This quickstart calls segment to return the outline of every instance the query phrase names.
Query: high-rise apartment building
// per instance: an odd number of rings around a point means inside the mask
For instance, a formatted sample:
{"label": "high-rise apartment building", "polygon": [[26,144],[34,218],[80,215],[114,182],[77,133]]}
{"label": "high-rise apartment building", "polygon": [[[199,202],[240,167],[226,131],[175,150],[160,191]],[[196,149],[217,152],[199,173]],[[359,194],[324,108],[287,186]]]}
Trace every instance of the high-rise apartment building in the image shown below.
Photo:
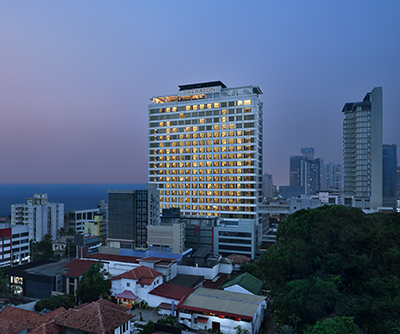
{"label": "high-rise apartment building", "polygon": [[343,167],[344,181],[345,205],[351,205],[359,208],[372,209],[376,209],[382,206],[382,87],[375,87],[369,94],[368,92],[362,102],[356,102],[346,103],[341,111],[344,113],[343,132],[343,148],[344,163]]}
{"label": "high-rise apartment building", "polygon": [[320,158],[314,158],[314,150],[311,146],[307,148],[301,148],[301,156],[290,156],[290,186],[304,187],[304,194],[311,195],[315,193],[320,190],[320,167],[321,165]]}
{"label": "high-rise apartment building", "polygon": [[203,215],[242,219],[257,219],[257,206],[262,200],[262,127],[263,105],[258,96],[263,93],[259,86],[249,86],[229,88],[219,81],[196,84],[182,85],[177,92],[153,97],[149,106],[149,182],[156,184],[160,192],[160,209],[178,207],[186,215]]}
{"label": "high-rise apartment building", "polygon": [[397,145],[389,145],[385,144],[383,147],[383,175],[382,173],[383,181],[382,189],[383,203],[383,207],[389,207],[396,208],[397,184]]}
{"label": "high-rise apartment building", "polygon": [[110,247],[117,248],[131,249],[138,248],[147,248],[147,225],[159,225],[159,199],[158,192],[155,185],[147,184],[146,188],[133,190],[108,190],[108,235],[107,239]]}
{"label": "high-rise apartment building", "polygon": [[57,231],[64,226],[64,203],[49,203],[47,194],[34,194],[33,198],[27,198],[27,204],[13,204],[11,207],[11,223],[17,225],[29,225],[29,239],[36,241],[41,241],[43,236],[50,233],[54,241],[57,239]]}

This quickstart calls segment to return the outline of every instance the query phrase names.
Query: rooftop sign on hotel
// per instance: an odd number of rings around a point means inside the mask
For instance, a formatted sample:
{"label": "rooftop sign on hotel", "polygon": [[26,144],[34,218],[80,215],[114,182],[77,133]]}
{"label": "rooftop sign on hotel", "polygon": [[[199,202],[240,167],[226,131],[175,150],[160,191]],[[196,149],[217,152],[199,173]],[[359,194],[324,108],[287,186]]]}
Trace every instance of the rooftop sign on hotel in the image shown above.
{"label": "rooftop sign on hotel", "polygon": [[191,95],[202,94],[218,92],[222,91],[220,86],[215,86],[217,87],[206,87],[193,89],[180,91],[178,92],[178,96]]}

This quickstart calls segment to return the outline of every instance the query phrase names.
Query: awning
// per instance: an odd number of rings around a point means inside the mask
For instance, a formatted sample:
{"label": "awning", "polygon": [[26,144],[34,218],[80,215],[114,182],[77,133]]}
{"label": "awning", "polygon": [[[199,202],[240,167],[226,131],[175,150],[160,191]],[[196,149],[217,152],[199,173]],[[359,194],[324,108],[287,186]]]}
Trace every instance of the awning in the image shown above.
{"label": "awning", "polygon": [[202,317],[197,317],[195,321],[197,323],[202,323],[206,324],[208,322],[208,318]]}
{"label": "awning", "polygon": [[135,300],[139,297],[137,296],[133,293],[134,292],[128,290],[124,290],[123,292],[115,296],[115,297],[119,298],[123,298],[133,300]]}

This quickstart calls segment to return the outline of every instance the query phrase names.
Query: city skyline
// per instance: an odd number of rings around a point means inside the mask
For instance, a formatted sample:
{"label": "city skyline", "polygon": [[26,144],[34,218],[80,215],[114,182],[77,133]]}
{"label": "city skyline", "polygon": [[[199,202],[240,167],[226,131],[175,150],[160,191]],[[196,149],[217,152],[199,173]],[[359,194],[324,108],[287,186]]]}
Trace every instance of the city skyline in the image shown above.
{"label": "city skyline", "polygon": [[273,175],[274,185],[289,185],[289,156],[298,154],[301,147],[312,147],[326,162],[343,163],[342,149],[342,107],[345,102],[353,101],[377,85],[383,87],[383,143],[400,145],[398,130],[400,116],[398,112],[400,83],[396,80],[400,75],[400,23],[397,19],[400,4],[388,1],[379,2],[369,1],[346,3],[271,4],[257,1],[252,4],[238,2],[224,3],[190,3],[178,1],[170,3],[111,3],[100,1],[57,3],[46,1],[22,4],[4,2],[0,4],[0,40],[2,44],[0,68],[0,108],[1,112],[0,153],[2,164],[0,183],[146,183],[148,174],[148,120],[147,107],[154,92],[175,92],[179,85],[220,80],[229,87],[259,85],[264,93],[260,98],[264,105],[263,172]]}

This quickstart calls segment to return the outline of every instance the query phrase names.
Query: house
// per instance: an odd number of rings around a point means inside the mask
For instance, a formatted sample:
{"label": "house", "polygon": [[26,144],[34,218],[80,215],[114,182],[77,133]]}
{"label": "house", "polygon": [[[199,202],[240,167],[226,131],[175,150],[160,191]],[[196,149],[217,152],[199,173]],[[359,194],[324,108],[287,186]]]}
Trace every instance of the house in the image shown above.
{"label": "house", "polygon": [[[188,296],[196,290],[190,287],[184,287],[179,285],[164,283],[156,288],[149,292],[148,298],[148,302],[149,306],[153,307],[157,307],[160,309],[159,314],[168,315],[176,315],[177,305],[181,299]],[[174,308],[172,308],[172,304],[174,304]]]}
{"label": "house", "polygon": [[251,258],[242,254],[232,254],[225,257],[233,263],[233,270],[236,271],[240,271],[240,267],[245,264],[249,262],[250,262]]}
{"label": "house", "polygon": [[129,256],[110,254],[98,253],[96,254],[87,255],[86,258],[90,259],[94,259],[101,260],[105,264],[105,268],[112,276],[116,276],[142,265],[153,269],[162,273],[165,277],[166,281],[173,279],[177,274],[177,259],[149,256],[151,257],[143,257]]}
{"label": "house", "polygon": [[221,290],[209,289],[201,287],[197,289],[187,297],[182,299],[178,304],[179,316],[179,322],[188,326],[193,329],[201,329],[205,330],[210,329],[214,331],[229,332],[234,332],[237,326],[241,326],[242,329],[246,329],[251,334],[258,332],[265,315],[266,306],[266,297]]}
{"label": "house", "polygon": [[126,312],[125,308],[114,304],[108,301],[100,299],[89,304],[83,304],[72,309],[66,310],[62,307],[43,315],[30,311],[18,308],[7,306],[0,312],[0,333],[5,334],[71,334],[84,334],[88,333],[95,334],[129,334],[131,329],[131,319],[135,316]]}
{"label": "house", "polygon": [[256,295],[259,295],[261,291],[263,285],[263,281],[246,272],[237,276],[231,278],[225,281],[219,288],[219,289],[227,291],[237,292]]}
{"label": "house", "polygon": [[76,297],[76,291],[78,288],[80,280],[84,272],[86,272],[92,264],[96,264],[97,261],[85,260],[79,259],[75,259],[63,266],[64,270],[65,284],[65,292],[68,294],[74,294]]}
{"label": "house", "polygon": [[135,315],[127,313],[125,308],[122,307],[108,301],[101,299],[88,304],[83,304],[75,308],[67,310],[55,317],[54,322],[58,325],[63,326],[66,334],[82,334],[86,333],[101,334],[129,334],[131,329],[131,320]]}
{"label": "house", "polygon": [[[142,300],[148,301],[148,295],[150,291],[163,284],[163,274],[151,268],[144,266],[140,266],[110,279],[111,283],[111,291],[112,295],[118,298],[122,298],[122,301],[130,305],[138,298]],[[133,298],[125,298],[128,294]]]}
{"label": "house", "polygon": [[[19,334],[32,333],[37,334],[46,333],[50,334],[61,333],[63,328],[53,322],[52,318],[66,310],[62,307],[50,312],[45,315],[41,315],[37,313],[30,311],[10,306],[6,306],[0,313],[0,333],[9,334]],[[44,328],[49,329],[51,326],[52,330],[45,332],[40,330]]]}

